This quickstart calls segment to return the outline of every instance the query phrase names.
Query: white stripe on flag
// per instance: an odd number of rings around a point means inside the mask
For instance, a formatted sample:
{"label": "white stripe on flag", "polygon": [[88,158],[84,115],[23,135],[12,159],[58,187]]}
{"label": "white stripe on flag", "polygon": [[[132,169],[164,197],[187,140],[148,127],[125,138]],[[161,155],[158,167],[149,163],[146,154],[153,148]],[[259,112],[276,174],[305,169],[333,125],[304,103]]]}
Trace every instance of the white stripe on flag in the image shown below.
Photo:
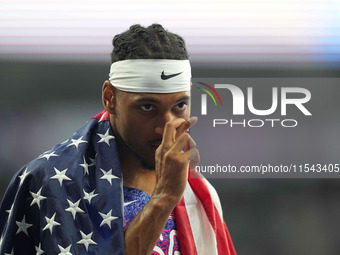
{"label": "white stripe on flag", "polygon": [[215,189],[209,182],[206,178],[203,178],[205,182],[206,183],[208,188],[213,202],[220,215],[221,219],[223,220],[223,212],[219,197],[218,196],[218,195]]}
{"label": "white stripe on flag", "polygon": [[202,205],[197,199],[193,191],[188,183],[184,192],[184,201],[190,224],[197,252],[197,255],[218,255],[216,237],[213,229]]}

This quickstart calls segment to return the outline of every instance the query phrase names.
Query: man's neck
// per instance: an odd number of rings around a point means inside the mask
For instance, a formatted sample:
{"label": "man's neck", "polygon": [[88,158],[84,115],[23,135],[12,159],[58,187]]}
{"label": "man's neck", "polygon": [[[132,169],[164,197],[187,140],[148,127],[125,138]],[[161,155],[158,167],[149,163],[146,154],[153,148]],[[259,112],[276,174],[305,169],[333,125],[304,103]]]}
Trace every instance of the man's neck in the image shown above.
{"label": "man's neck", "polygon": [[117,142],[120,161],[123,177],[123,184],[126,186],[139,189],[143,191],[147,194],[152,194],[154,190],[156,182],[156,178],[155,171],[149,170],[144,169],[141,165],[140,160],[125,146],[127,145],[120,143],[122,142]]}

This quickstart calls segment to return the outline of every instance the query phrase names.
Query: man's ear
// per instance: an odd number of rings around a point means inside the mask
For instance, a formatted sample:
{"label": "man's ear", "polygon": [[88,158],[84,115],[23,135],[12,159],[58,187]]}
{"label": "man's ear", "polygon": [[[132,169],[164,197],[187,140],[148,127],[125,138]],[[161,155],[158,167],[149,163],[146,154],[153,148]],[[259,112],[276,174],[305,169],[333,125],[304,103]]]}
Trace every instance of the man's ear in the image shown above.
{"label": "man's ear", "polygon": [[111,114],[115,114],[116,98],[116,90],[108,80],[104,82],[102,90],[102,101],[105,109]]}

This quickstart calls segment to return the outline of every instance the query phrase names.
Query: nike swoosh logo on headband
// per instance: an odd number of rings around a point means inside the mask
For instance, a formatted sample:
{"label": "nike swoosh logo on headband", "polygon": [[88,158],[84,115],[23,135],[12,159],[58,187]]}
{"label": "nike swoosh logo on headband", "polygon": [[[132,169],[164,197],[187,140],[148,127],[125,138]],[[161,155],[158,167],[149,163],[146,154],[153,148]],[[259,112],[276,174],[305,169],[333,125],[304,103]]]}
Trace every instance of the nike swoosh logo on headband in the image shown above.
{"label": "nike swoosh logo on headband", "polygon": [[162,80],[166,80],[170,78],[174,77],[182,73],[184,72],[182,72],[174,74],[166,75],[164,74],[164,70],[161,74],[161,78]]}

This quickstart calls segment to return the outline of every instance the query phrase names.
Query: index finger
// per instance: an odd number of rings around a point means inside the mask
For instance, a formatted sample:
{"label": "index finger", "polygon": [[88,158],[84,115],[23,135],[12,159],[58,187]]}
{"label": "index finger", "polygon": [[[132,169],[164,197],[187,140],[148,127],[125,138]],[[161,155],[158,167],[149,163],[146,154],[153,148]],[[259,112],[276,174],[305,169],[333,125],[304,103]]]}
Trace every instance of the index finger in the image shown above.
{"label": "index finger", "polygon": [[188,128],[190,123],[189,121],[182,118],[179,118],[172,121],[167,122],[165,125],[162,142],[162,145],[167,147],[171,147],[175,140],[176,136],[176,130],[182,125],[188,126]]}
{"label": "index finger", "polygon": [[175,135],[175,139],[176,141],[178,137],[185,131],[194,126],[197,122],[198,118],[195,116],[191,117],[190,116],[189,122],[189,126],[185,125],[182,124],[178,129],[177,127],[176,137]]}

